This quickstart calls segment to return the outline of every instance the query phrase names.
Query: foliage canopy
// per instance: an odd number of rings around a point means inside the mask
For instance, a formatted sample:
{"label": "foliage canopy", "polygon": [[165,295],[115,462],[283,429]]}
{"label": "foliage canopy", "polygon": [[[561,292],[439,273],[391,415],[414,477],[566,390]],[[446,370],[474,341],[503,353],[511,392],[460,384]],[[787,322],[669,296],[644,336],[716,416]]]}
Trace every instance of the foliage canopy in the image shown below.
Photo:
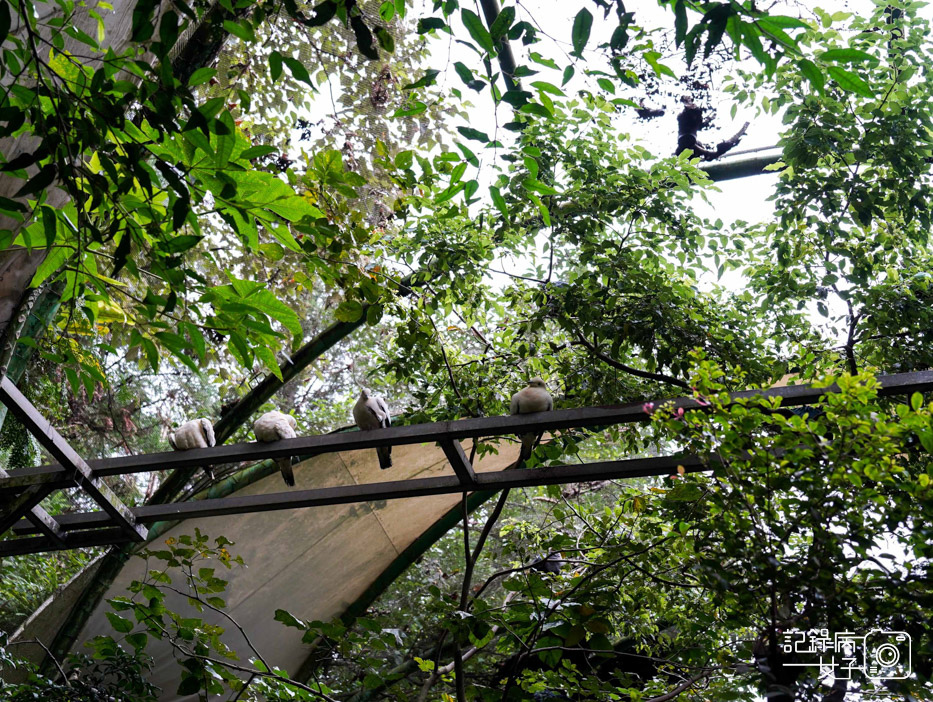
{"label": "foliage canopy", "polygon": [[[222,418],[222,437],[245,436],[244,421],[284,385],[277,402],[321,432],[343,423],[354,385],[365,378],[387,391],[408,422],[503,413],[510,394],[535,374],[549,379],[559,407],[611,404],[695,393],[706,410],[673,414],[659,400],[650,427],[560,434],[541,444],[528,464],[685,451],[707,458],[713,473],[507,496],[468,519],[427,557],[445,577],[425,585],[428,568],[414,568],[359,622],[307,622],[281,609],[274,616],[321,649],[313,680],[292,680],[253,651],[248,662],[233,660],[216,624],[165,606],[165,593],[182,586],[192,608],[222,612],[225,583],[204,560],[235,566],[227,540],[198,534],[143,555],[161,564],[108,606],[115,635],[93,641],[94,662],[74,658],[75,682],[34,674],[51,699],[93,699],[104,690],[148,696],[145,649],[159,640],[181,653],[180,694],[227,695],[232,699],[714,699],[839,699],[871,689],[868,680],[823,682],[779,645],[787,629],[908,633],[913,641],[912,675],[886,683],[888,692],[921,699],[930,686],[931,404],[919,394],[903,402],[878,398],[873,375],[930,368],[931,61],[928,24],[913,1],[875,2],[860,15],[814,9],[797,16],[760,11],[753,2],[660,1],[661,29],[617,2],[583,2],[554,46],[531,12],[515,4],[486,19],[455,0],[415,9],[403,1],[325,0],[313,7],[274,2],[86,4],[0,0],[2,182],[0,256],[28,262],[0,293],[16,300],[3,361],[20,352],[33,395],[90,453],[153,449],[165,428],[196,412]],[[681,91],[688,64],[709,67],[733,107],[783,121],[772,213],[755,222],[709,220],[698,206],[715,188],[690,152],[668,157],[623,131],[658,89]],[[727,392],[782,380],[838,383],[842,390],[808,412],[791,412],[757,401],[726,403]],[[123,486],[128,500],[165,499],[197,489],[187,473],[163,484]],[[36,594],[6,578],[4,595],[23,615]],[[28,459],[29,447],[14,432],[4,440],[10,464]],[[440,37],[463,48],[444,67],[430,49]],[[21,319],[45,300],[50,322],[34,331]],[[481,101],[493,118],[470,121],[470,99]],[[337,93],[332,112],[318,122],[324,92]],[[12,699],[26,699],[29,688],[11,686]],[[14,666],[11,644],[0,662]]]}

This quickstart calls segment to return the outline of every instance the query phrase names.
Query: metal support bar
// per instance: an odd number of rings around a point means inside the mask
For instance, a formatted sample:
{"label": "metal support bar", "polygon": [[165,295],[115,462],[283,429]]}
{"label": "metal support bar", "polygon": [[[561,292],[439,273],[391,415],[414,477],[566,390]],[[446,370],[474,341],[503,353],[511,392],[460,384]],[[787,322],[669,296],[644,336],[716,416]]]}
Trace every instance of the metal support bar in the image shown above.
{"label": "metal support bar", "polygon": [[441,441],[440,445],[454,471],[464,488],[475,489],[477,479],[472,465],[466,455],[459,441]]}
{"label": "metal support bar", "polygon": [[86,491],[89,495],[132,540],[143,542],[147,534],[146,529],[136,524],[133,514],[100,479],[94,476],[90,468],[49,422],[25,397],[7,377],[0,379],[0,400],[35,437],[39,442],[61,465],[61,471],[66,474],[69,480]]}
{"label": "metal support bar", "polygon": [[[649,417],[640,402],[623,405],[578,408],[531,414],[478,418],[394,427],[363,432],[347,432],[282,440],[272,444],[244,443],[178,452],[167,452],[94,460],[89,464],[96,476],[125,474],[248,461],[252,462],[286,456],[308,456],[331,452],[369,449],[385,446],[453,441],[474,438],[545,432],[573,428],[590,428],[646,421]],[[800,385],[732,393],[732,401],[740,401],[754,397],[781,398],[781,408],[812,404],[825,395],[839,391],[835,385],[827,388]],[[70,473],[60,465],[49,465],[44,467],[11,471],[9,478],[0,478],[0,491],[19,490],[28,485],[44,485],[52,489],[70,486]],[[933,370],[877,377],[880,396],[902,395],[933,390]],[[704,408],[695,398],[681,397],[656,401],[655,405],[688,410]]]}
{"label": "metal support bar", "polygon": [[87,532],[78,532],[66,535],[64,541],[56,542],[42,536],[4,541],[0,543],[0,558],[17,555],[100,546],[107,546],[134,542],[120,527],[106,527]]}
{"label": "metal support bar", "polygon": [[4,533],[39,504],[49,493],[48,489],[42,486],[31,486],[18,493],[0,502],[0,534]]}
{"label": "metal support bar", "polygon": [[[63,546],[62,534],[61,529],[56,520],[39,504],[34,504],[25,514],[31,524],[59,547]],[[23,513],[22,506],[34,500],[35,497],[46,491],[34,487],[26,489],[30,494],[18,508],[11,509],[0,521],[0,535],[9,529],[19,518]],[[10,475],[0,467],[0,478],[5,478]],[[44,499],[44,493],[38,500]],[[4,512],[6,512],[6,505],[4,505]]]}
{"label": "metal support bar", "polygon": [[[459,477],[449,475],[436,477],[351,485],[267,494],[251,495],[136,507],[132,509],[139,522],[149,524],[153,522],[322,506],[443,494],[461,493],[464,487]],[[475,490],[501,490],[507,488],[631,478],[675,474],[679,465],[688,473],[711,469],[704,460],[696,456],[673,456],[542,467],[529,470],[505,470],[475,474]],[[59,519],[63,530],[69,531],[92,529],[110,525],[107,516],[101,512],[62,515]],[[37,533],[25,519],[15,527],[14,533],[26,535]],[[0,542],[0,556],[8,554],[5,549],[14,548],[18,541]],[[90,536],[98,532],[84,532]]]}

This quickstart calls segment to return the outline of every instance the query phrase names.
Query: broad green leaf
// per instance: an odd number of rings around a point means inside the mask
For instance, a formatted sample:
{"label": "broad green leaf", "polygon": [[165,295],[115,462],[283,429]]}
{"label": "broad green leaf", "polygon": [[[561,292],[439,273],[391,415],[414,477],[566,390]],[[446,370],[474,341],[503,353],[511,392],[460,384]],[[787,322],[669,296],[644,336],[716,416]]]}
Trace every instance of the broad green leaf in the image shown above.
{"label": "broad green leaf", "polygon": [[865,51],[849,48],[843,49],[833,49],[824,52],[817,57],[822,61],[828,61],[848,63],[859,62],[869,62],[878,63],[878,59]]}
{"label": "broad green leaf", "polygon": [[427,109],[427,104],[420,101],[415,101],[411,103],[410,102],[408,107],[397,110],[393,115],[393,117],[402,117],[415,116],[424,113]]}
{"label": "broad green leaf", "polygon": [[436,69],[428,69],[422,78],[413,83],[403,86],[402,90],[410,90],[429,86],[435,84],[440,71]]}
{"label": "broad green leaf", "polygon": [[827,71],[836,83],[845,91],[855,93],[867,98],[873,98],[874,94],[869,85],[865,80],[853,72],[846,70],[834,65],[827,66]]}
{"label": "broad green leaf", "polygon": [[257,41],[251,24],[246,19],[239,22],[235,22],[231,20],[223,20],[223,27],[227,32],[246,42],[251,43]]}
{"label": "broad green leaf", "polygon": [[240,159],[250,160],[275,153],[279,150],[277,148],[269,145],[258,145],[247,148],[236,157]]}
{"label": "broad green leaf", "polygon": [[189,79],[188,83],[189,87],[194,87],[205,83],[209,81],[216,75],[217,71],[214,69],[207,67],[203,67],[196,70]]}
{"label": "broad green leaf", "polygon": [[589,39],[593,20],[592,14],[585,7],[579,11],[575,17],[572,28],[572,35],[573,53],[582,58],[582,52],[586,45]]}
{"label": "broad green leaf", "polygon": [[493,203],[503,216],[507,218],[509,215],[508,207],[498,187],[494,186],[489,187],[490,192]]}
{"label": "broad green leaf", "polygon": [[279,380],[283,380],[281,369],[275,355],[271,349],[259,343],[255,348],[256,356],[265,367],[268,370]]}
{"label": "broad green leaf", "polygon": [[133,623],[129,620],[122,617],[112,612],[107,612],[106,616],[114,630],[120,633],[127,633],[131,631],[133,627]]}
{"label": "broad green leaf", "polygon": [[801,72],[818,92],[822,93],[825,86],[825,77],[816,64],[807,59],[800,59],[797,64]]}
{"label": "broad green leaf", "polygon": [[344,300],[338,307],[335,312],[335,316],[338,321],[349,323],[353,323],[359,321],[363,314],[363,307],[361,303],[355,300]]}
{"label": "broad green leaf", "polygon": [[485,27],[483,22],[477,14],[467,9],[461,9],[461,19],[471,36],[485,51],[490,53],[494,51],[494,43],[490,34]]}
{"label": "broad green leaf", "polygon": [[282,56],[282,61],[289,69],[295,79],[305,83],[314,89],[315,87],[307,68],[299,61],[289,56]]}
{"label": "broad green leaf", "polygon": [[490,140],[487,134],[471,127],[458,127],[457,130],[463,136],[468,139],[478,141],[482,143],[489,143]]}
{"label": "broad green leaf", "polygon": [[675,20],[675,46],[681,46],[686,36],[688,20],[687,22],[686,5],[685,0],[676,0],[674,8]]}
{"label": "broad green leaf", "polygon": [[514,22],[516,14],[515,8],[511,6],[507,6],[502,9],[492,24],[489,31],[494,42],[506,35]]}
{"label": "broad green leaf", "polygon": [[281,75],[283,71],[283,56],[277,51],[272,51],[268,58],[270,70],[270,76],[273,82],[277,80]]}
{"label": "broad green leaf", "polygon": [[417,33],[424,34],[434,30],[447,28],[447,24],[442,18],[430,17],[428,18],[422,18],[418,20],[417,29]]}
{"label": "broad green leaf", "polygon": [[46,280],[60,269],[75,251],[72,247],[60,245],[52,248],[39,266],[30,283],[30,288],[37,288]]}
{"label": "broad green leaf", "polygon": [[298,315],[293,309],[276,298],[272,292],[266,289],[262,289],[252,293],[246,297],[242,298],[243,303],[261,312],[271,318],[279,322],[296,337],[300,338],[303,333]]}

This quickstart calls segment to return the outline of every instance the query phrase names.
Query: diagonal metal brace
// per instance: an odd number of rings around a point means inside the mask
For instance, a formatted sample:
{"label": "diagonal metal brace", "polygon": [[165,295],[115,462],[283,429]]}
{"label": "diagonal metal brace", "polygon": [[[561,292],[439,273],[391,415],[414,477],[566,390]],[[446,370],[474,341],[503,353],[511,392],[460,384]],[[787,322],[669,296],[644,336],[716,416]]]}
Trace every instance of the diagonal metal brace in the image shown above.
{"label": "diagonal metal brace", "polygon": [[462,484],[466,487],[475,488],[477,480],[473,467],[462,448],[460,442],[456,440],[444,440],[439,443],[456,475]]}
{"label": "diagonal metal brace", "polygon": [[[115,525],[134,541],[142,542],[146,539],[147,529],[137,523],[134,515],[100,478],[95,477],[87,464],[57,431],[51,424],[29,401],[6,376],[0,382],[0,400],[35,437],[38,441],[61,465],[69,475],[70,480],[77,486],[83,489],[110,517]],[[17,511],[22,515],[25,511],[22,504]],[[39,503],[40,498],[28,506],[31,508]]]}
{"label": "diagonal metal brace", "polygon": [[[51,542],[60,548],[64,547],[64,537],[59,523],[42,507],[37,502],[44,498],[49,491],[38,486],[33,486],[15,496],[8,502],[0,505],[4,513],[0,518],[0,535],[5,532],[24,514],[32,525]],[[0,478],[8,478],[10,474],[0,467]]]}

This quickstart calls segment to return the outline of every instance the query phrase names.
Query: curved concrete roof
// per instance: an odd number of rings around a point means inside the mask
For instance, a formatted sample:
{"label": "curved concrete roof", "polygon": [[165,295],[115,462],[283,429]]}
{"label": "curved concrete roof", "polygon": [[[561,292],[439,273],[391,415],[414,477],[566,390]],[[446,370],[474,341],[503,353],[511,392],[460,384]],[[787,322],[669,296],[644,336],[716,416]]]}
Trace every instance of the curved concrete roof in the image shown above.
{"label": "curved concrete roof", "polygon": [[[309,647],[301,642],[301,632],[273,620],[275,609],[285,609],[301,619],[327,621],[366,606],[396,575],[443,533],[449,524],[438,525],[452,510],[459,511],[460,495],[442,495],[384,501],[187,520],[160,534],[153,547],[165,539],[193,533],[196,527],[213,538],[222,535],[236,543],[228,549],[245,560],[246,567],[233,566],[229,571],[217,562],[216,575],[227,580],[226,611],[241,625],[266,660],[297,675],[309,654]],[[297,487],[303,489],[441,475],[453,472],[439,446],[408,445],[393,448],[394,468],[380,471],[374,450],[328,454],[314,457],[295,466]],[[62,625],[92,573],[94,563],[31,617],[13,638],[50,640]],[[127,562],[81,630],[74,650],[98,634],[115,635],[104,614],[110,610],[105,599],[126,594],[129,583],[144,576],[146,563],[135,556]],[[162,701],[183,699],[174,694],[180,678],[179,667],[168,644],[152,640],[146,650],[154,659],[152,682],[163,690]],[[198,614],[183,597],[169,594],[168,607],[218,624],[227,629],[223,639],[246,662],[253,656],[240,633],[220,615],[207,610]],[[236,495],[272,493],[287,490],[278,471],[239,490]],[[503,451],[476,461],[476,471],[504,470],[518,453],[504,446]]]}

